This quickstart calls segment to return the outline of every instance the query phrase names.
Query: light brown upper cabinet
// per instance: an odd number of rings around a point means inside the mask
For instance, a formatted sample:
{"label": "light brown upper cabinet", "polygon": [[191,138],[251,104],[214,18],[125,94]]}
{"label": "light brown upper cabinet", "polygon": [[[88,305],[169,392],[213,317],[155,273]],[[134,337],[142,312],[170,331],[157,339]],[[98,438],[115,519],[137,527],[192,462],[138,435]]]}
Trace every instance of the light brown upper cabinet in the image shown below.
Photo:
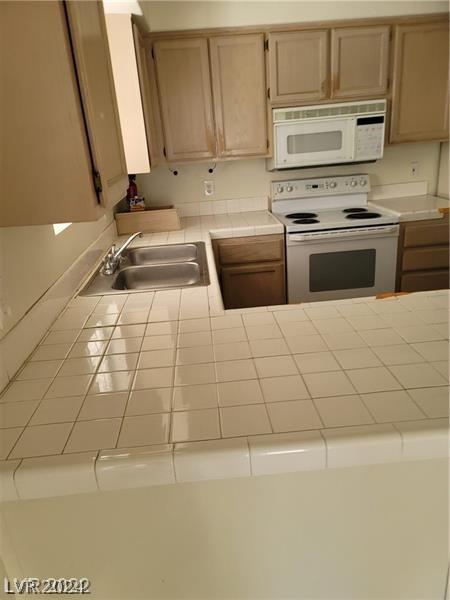
{"label": "light brown upper cabinet", "polygon": [[285,104],[300,103],[325,99],[329,96],[328,31],[321,30],[319,31],[304,31],[273,33],[269,34],[270,101],[274,104]]}
{"label": "light brown upper cabinet", "polygon": [[264,42],[263,33],[253,35],[236,35],[210,38],[210,52],[215,120],[219,157],[228,157],[266,154],[268,145],[267,138],[267,121]]}
{"label": "light brown upper cabinet", "polygon": [[98,2],[31,2],[0,2],[0,55],[9,58],[1,62],[0,153],[2,157],[0,176],[2,195],[0,206],[0,226],[14,226],[97,220],[103,212],[100,203],[111,205],[123,198],[127,177],[110,67],[102,3]]}
{"label": "light brown upper cabinet", "polygon": [[399,25],[395,28],[392,108],[390,142],[406,142],[448,139],[448,123],[449,43],[448,20],[444,20],[433,23],[421,24]]}
{"label": "light brown upper cabinet", "polygon": [[389,26],[376,26],[372,27],[353,27],[331,30],[331,77],[332,85],[331,94],[332,98],[342,98],[372,96],[385,96],[388,86],[389,48]]}
{"label": "light brown upper cabinet", "polygon": [[179,38],[181,39],[159,40],[155,41],[153,47],[164,135],[166,156],[169,161],[181,161],[213,158],[216,154],[216,144],[214,131],[213,110],[208,51],[208,41],[204,38]]}

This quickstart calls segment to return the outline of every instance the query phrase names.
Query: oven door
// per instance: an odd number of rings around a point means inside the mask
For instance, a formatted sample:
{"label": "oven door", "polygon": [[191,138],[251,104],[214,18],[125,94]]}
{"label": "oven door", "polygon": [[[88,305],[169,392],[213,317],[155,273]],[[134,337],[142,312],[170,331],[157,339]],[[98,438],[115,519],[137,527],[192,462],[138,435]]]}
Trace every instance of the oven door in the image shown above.
{"label": "oven door", "polygon": [[356,127],[356,120],[353,116],[339,119],[328,119],[290,123],[275,124],[275,156],[276,168],[287,168],[326,164],[332,164],[352,161],[354,159]]}
{"label": "oven door", "polygon": [[358,229],[287,235],[287,282],[289,303],[307,302],[369,296],[385,292],[393,292],[395,288],[396,262],[399,225],[388,225],[375,228],[362,228]]}

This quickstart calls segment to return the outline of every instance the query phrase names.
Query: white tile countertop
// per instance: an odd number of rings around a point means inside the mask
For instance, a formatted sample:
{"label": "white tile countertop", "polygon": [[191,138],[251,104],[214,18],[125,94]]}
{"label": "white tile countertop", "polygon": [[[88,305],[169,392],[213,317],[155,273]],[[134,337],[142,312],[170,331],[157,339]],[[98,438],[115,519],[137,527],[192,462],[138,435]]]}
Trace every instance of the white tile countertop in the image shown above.
{"label": "white tile countertop", "polygon": [[406,221],[410,221],[443,218],[445,214],[449,212],[450,208],[450,203],[449,199],[430,195],[421,195],[419,196],[412,196],[384,199],[371,200],[372,204],[391,211],[398,215],[401,222]]}
{"label": "white tile countertop", "polygon": [[207,247],[211,285],[203,287],[92,297],[74,297],[0,398],[1,450],[0,459],[0,496],[5,501],[207,479],[234,477],[446,456],[448,428],[448,290],[384,298],[362,298],[330,302],[223,311],[211,246],[211,238],[280,233],[283,228],[267,210],[248,213],[183,218],[183,231],[145,235],[138,245],[204,241]]}

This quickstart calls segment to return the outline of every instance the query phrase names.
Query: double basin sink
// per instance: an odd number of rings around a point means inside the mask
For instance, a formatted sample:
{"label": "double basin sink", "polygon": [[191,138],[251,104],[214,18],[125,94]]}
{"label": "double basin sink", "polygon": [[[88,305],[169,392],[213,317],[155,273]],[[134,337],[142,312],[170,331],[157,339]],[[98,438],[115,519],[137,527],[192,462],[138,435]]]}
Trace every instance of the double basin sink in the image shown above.
{"label": "double basin sink", "polygon": [[83,296],[102,295],[136,291],[141,291],[209,285],[209,280],[205,244],[201,242],[191,243],[131,248],[124,251],[118,269],[111,275],[104,275],[97,271],[79,294]]}

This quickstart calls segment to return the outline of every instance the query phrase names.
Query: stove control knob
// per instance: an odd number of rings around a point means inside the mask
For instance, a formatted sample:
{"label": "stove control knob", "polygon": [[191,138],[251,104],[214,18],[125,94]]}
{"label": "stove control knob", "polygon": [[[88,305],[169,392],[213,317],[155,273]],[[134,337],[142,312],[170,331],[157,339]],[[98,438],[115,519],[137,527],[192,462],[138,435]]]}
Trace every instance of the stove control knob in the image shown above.
{"label": "stove control knob", "polygon": [[291,185],[287,185],[286,187],[286,191],[289,193],[293,191],[293,186]]}
{"label": "stove control knob", "polygon": [[356,180],[352,180],[350,184],[352,188],[353,187],[356,187],[357,183],[357,181]]}
{"label": "stove control knob", "polygon": [[281,194],[281,192],[282,194],[284,190],[283,186],[279,185],[277,187],[277,193]]}
{"label": "stove control knob", "polygon": [[332,188],[336,188],[337,184],[335,181],[332,181],[329,183],[329,187]]}
{"label": "stove control knob", "polygon": [[360,183],[360,186],[366,186],[367,183],[365,179],[361,179],[359,183]]}

